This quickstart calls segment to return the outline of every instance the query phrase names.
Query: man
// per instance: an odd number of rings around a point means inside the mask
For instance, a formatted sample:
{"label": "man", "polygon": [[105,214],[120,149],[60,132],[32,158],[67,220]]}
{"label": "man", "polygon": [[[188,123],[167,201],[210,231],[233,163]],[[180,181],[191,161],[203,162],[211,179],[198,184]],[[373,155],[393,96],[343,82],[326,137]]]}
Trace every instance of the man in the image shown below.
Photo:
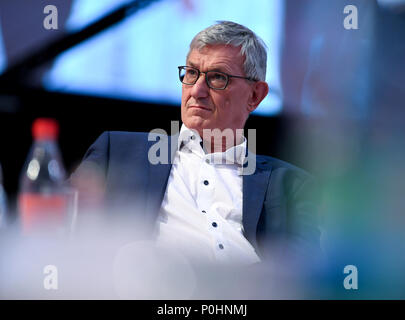
{"label": "man", "polygon": [[[113,132],[103,133],[86,153],[84,160],[71,179],[81,190],[82,198],[91,193],[100,195],[113,213],[124,206],[129,209],[129,214],[136,216],[152,227],[151,233],[159,245],[180,248],[183,253],[201,260],[248,264],[270,259],[277,259],[282,256],[309,255],[319,246],[319,234],[316,221],[316,210],[312,197],[312,178],[302,170],[279,160],[264,156],[255,155],[248,151],[242,130],[250,113],[255,110],[268,93],[268,86],[265,81],[267,56],[264,44],[252,31],[241,25],[232,22],[222,21],[200,32],[191,42],[185,66],[179,66],[179,75],[182,86],[181,116],[183,124],[179,134],[173,139],[163,138],[173,153],[172,161],[168,164],[151,161],[151,149],[156,141],[145,133]],[[255,162],[254,171],[249,174],[241,174],[241,168],[246,167],[247,158]]]}

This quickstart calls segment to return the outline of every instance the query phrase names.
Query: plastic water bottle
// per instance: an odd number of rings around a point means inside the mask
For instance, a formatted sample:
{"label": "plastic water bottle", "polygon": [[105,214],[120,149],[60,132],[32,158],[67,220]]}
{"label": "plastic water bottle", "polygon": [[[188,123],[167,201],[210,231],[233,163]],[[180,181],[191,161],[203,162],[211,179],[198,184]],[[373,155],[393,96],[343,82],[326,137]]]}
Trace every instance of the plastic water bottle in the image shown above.
{"label": "plastic water bottle", "polygon": [[66,185],[65,180],[66,175],[59,149],[57,141],[59,130],[59,126],[55,119],[40,118],[35,120],[32,126],[33,143],[30,150],[25,164],[20,177],[20,181],[18,199],[18,204],[19,218],[23,233],[27,233],[41,231],[63,231],[69,218],[69,189]]}
{"label": "plastic water bottle", "polygon": [[2,229],[6,227],[7,223],[7,199],[5,191],[3,185],[3,183],[2,168],[0,163],[0,229]]}

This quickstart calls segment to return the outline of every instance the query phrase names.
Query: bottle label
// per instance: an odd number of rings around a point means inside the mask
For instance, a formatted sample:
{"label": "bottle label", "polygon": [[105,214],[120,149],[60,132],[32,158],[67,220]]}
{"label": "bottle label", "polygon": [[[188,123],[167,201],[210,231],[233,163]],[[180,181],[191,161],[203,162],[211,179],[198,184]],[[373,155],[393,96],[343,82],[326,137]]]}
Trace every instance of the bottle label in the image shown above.
{"label": "bottle label", "polygon": [[61,194],[55,194],[45,195],[37,193],[24,193],[19,195],[18,202],[19,209],[22,229],[24,233],[38,230],[49,227],[63,227],[66,222],[66,219],[68,215],[68,196]]}

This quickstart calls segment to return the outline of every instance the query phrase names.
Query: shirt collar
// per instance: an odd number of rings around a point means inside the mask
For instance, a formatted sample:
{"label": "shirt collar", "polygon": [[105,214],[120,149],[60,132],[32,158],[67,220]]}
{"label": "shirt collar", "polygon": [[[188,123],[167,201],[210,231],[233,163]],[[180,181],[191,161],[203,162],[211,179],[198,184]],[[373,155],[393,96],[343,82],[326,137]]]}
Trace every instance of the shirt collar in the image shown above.
{"label": "shirt collar", "polygon": [[180,130],[178,141],[178,148],[180,151],[182,147],[188,144],[192,141],[194,141],[198,143],[199,144],[202,140],[200,136],[197,131],[189,129],[183,124]]}
{"label": "shirt collar", "polygon": [[237,164],[243,166],[246,157],[247,147],[247,140],[243,135],[243,141],[239,144],[228,149],[224,152],[205,153],[204,149],[202,147],[202,140],[198,132],[194,130],[187,128],[183,123],[179,134],[178,145],[178,150],[180,150],[184,147],[186,147],[191,151],[204,158],[204,161],[215,164]]}

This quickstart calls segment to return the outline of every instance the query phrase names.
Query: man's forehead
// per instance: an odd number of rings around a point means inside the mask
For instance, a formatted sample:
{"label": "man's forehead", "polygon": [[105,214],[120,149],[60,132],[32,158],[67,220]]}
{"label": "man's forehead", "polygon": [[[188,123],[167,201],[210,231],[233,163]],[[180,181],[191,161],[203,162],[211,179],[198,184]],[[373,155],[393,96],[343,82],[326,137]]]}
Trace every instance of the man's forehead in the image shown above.
{"label": "man's forehead", "polygon": [[192,63],[197,64],[199,59],[208,57],[210,62],[216,63],[227,62],[231,62],[237,65],[241,65],[244,61],[244,57],[240,54],[240,48],[230,45],[225,45],[221,44],[219,45],[207,45],[201,48],[195,48],[190,51],[187,56],[187,63]]}

